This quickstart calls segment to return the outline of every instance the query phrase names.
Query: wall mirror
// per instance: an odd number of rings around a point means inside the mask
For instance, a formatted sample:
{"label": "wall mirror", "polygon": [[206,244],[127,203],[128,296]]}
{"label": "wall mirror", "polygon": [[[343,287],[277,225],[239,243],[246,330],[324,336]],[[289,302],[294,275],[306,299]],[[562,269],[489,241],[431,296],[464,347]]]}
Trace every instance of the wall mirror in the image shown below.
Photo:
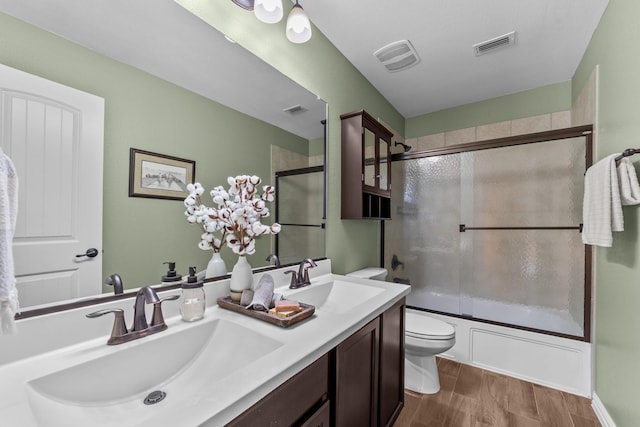
{"label": "wall mirror", "polygon": [[[219,32],[171,1],[143,1],[144,7],[135,2],[102,2],[90,4],[69,0],[62,0],[54,6],[43,0],[33,0],[27,5],[17,2],[0,2],[0,12],[52,33],[51,38],[62,37],[89,49],[87,57],[92,55],[91,50],[159,77],[246,115],[248,120],[258,120],[298,136],[309,145],[297,151],[279,146],[276,141],[269,141],[271,157],[269,173],[261,173],[264,182],[275,183],[276,172],[324,166],[326,103],[238,45],[229,41]],[[125,243],[102,253],[102,280],[114,273],[121,273],[127,289],[158,284],[165,255],[156,247],[145,242],[146,235],[128,235]],[[63,296],[57,300],[33,304],[21,302],[22,318],[66,308],[69,302],[68,297]],[[142,265],[150,259],[155,269],[133,280],[128,280],[113,257],[129,259]],[[128,203],[154,203],[151,208],[170,209],[178,227],[183,227],[179,202],[137,200],[133,202],[123,197],[121,209],[128,210]],[[276,245],[274,240],[250,259],[254,268],[269,267],[264,255],[273,251]],[[103,287],[103,294],[80,298],[85,303],[97,303],[115,298],[111,287]],[[194,258],[203,259],[202,251],[197,248],[197,232],[186,236]],[[111,180],[105,179],[104,194],[126,191]],[[111,234],[109,215],[105,210],[103,237]],[[120,157],[128,155],[128,149],[135,144],[129,141],[129,146],[118,147]],[[204,162],[196,158],[196,180],[203,176],[199,169]],[[105,127],[110,119],[108,111],[110,99],[106,98]],[[242,170],[243,163],[240,159],[228,160],[236,163],[237,170]],[[159,45],[165,55],[153,50],[153,45]],[[222,182],[202,182],[209,188]],[[142,21],[151,21],[151,27],[138,25]],[[179,273],[186,273],[186,263],[182,264]],[[154,152],[154,146],[137,147]],[[115,39],[112,44],[102,42],[110,37]],[[260,144],[265,142],[257,139],[251,143]],[[286,238],[287,242],[295,243],[296,239]],[[131,117],[131,123],[136,123],[136,117]],[[286,251],[296,253],[290,246]],[[113,28],[118,28],[117,34],[113,34]],[[281,237],[287,237],[285,228]],[[233,145],[234,140],[223,143]]]}

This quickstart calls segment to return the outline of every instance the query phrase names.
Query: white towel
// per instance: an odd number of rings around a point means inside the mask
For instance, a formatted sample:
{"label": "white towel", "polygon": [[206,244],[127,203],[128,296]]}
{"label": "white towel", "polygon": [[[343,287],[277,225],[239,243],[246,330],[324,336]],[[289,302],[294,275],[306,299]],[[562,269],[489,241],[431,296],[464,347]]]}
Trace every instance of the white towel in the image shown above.
{"label": "white towel", "polygon": [[625,157],[626,158],[621,159],[620,163],[617,168],[617,172],[620,191],[621,202],[623,206],[634,205],[640,204],[640,186],[635,169],[630,159]]}
{"label": "white towel", "polygon": [[19,308],[15,280],[13,256],[13,237],[15,232],[17,217],[18,187],[18,178],[13,163],[0,147],[0,329],[5,333],[15,333],[14,316]]}
{"label": "white towel", "polygon": [[585,174],[585,181],[583,205],[583,224],[582,239],[583,243],[605,247],[611,247],[613,240],[612,231],[624,231],[622,205],[640,204],[640,186],[635,171],[629,159],[623,158],[617,168],[614,160],[621,153],[615,153],[606,157],[590,167]]}
{"label": "white towel", "polygon": [[272,300],[274,292],[274,281],[271,275],[265,273],[261,278],[256,288],[251,302],[246,308],[261,311],[268,311],[271,305]]}

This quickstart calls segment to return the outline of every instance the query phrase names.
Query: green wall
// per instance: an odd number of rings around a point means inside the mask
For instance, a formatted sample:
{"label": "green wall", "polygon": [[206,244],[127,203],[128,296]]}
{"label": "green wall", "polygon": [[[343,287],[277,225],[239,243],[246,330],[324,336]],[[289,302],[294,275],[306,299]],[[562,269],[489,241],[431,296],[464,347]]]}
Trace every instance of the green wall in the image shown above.
{"label": "green wall", "polygon": [[[201,230],[185,221],[183,202],[128,197],[129,151],[130,147],[196,160],[196,177],[208,190],[217,185],[226,185],[226,176],[248,173],[258,175],[268,181],[270,171],[270,144],[276,144],[293,151],[308,154],[308,141],[252,118],[131,67],[127,66],[0,13],[0,63],[97,95],[105,99],[103,276],[118,272],[128,288],[159,282],[166,269],[161,262],[175,260],[180,273],[187,274],[189,264],[204,268],[212,253],[197,248]],[[253,257],[256,265],[262,265],[269,250],[269,238],[258,239],[258,251]],[[229,249],[221,252],[230,269],[236,259]]]}
{"label": "green wall", "polygon": [[404,133],[404,119],[390,104],[315,27],[311,41],[301,45],[290,43],[285,36],[286,18],[277,24],[270,25],[259,22],[252,13],[242,10],[229,1],[205,2],[194,0],[177,0],[177,2],[193,11],[204,20],[283,73],[324,100],[328,103],[328,202],[326,238],[327,256],[331,258],[334,272],[343,273],[367,266],[374,266],[379,264],[379,222],[362,220],[340,220],[340,115],[355,110],[365,109],[373,116],[383,120],[400,133]]}
{"label": "green wall", "polygon": [[567,81],[530,90],[439,111],[407,119],[405,126],[405,138],[412,138],[454,130],[528,117],[549,113],[568,110],[571,108],[571,82]]}
{"label": "green wall", "polygon": [[[614,233],[613,248],[595,248],[595,391],[618,427],[640,426],[640,406],[638,402],[638,386],[640,382],[640,284],[639,213],[637,206],[623,208],[625,232]],[[608,7],[576,72],[573,81],[573,94],[577,96],[597,64],[599,69],[599,89],[596,160],[631,147],[640,148],[640,57],[637,52],[640,41],[640,3],[636,0],[610,0]],[[637,167],[637,157],[632,159]]]}

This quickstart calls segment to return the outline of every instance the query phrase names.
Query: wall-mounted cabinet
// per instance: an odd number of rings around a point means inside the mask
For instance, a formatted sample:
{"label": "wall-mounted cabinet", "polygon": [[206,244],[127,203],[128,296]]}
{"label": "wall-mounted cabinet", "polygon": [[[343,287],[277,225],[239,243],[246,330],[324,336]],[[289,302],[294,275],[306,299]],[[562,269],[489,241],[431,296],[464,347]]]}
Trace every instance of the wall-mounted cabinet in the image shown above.
{"label": "wall-mounted cabinet", "polygon": [[392,133],[366,112],[364,110],[341,115],[342,138],[342,202],[341,215],[342,219],[390,219],[391,178],[390,157],[390,152]]}

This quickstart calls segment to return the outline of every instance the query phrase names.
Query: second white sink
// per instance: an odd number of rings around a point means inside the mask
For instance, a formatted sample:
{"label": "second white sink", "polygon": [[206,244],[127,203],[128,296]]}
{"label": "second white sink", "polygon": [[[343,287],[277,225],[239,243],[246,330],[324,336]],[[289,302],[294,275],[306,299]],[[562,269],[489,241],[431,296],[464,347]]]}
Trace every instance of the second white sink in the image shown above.
{"label": "second white sink", "polygon": [[296,290],[284,290],[283,293],[287,298],[315,306],[317,310],[330,313],[343,313],[379,294],[383,292],[384,288],[339,280],[331,280],[326,282],[314,283],[304,288]]}

